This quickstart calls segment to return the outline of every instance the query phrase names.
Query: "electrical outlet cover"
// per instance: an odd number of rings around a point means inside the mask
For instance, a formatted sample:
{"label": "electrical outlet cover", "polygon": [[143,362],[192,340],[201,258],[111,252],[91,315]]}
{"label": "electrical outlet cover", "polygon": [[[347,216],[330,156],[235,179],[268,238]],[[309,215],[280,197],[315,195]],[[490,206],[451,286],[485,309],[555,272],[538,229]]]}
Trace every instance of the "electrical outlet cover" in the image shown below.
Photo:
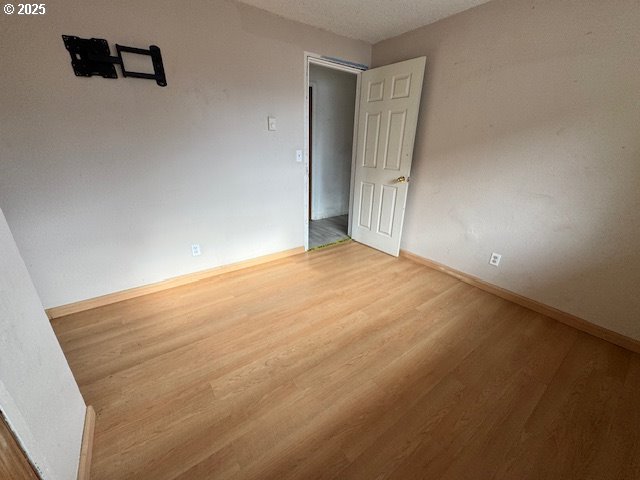
{"label": "electrical outlet cover", "polygon": [[496,253],[492,253],[489,263],[489,264],[497,267],[499,264],[501,260],[501,255]]}
{"label": "electrical outlet cover", "polygon": [[194,244],[191,246],[192,252],[193,257],[201,255],[201,251],[200,246],[199,244]]}

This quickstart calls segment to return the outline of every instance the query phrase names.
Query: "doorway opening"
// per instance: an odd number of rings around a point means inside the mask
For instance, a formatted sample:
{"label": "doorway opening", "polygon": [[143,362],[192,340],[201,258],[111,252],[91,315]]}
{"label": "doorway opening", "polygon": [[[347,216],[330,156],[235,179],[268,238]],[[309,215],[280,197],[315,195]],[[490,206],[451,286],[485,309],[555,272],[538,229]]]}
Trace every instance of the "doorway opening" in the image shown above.
{"label": "doorway opening", "polygon": [[339,65],[333,65],[329,62],[316,63],[310,59],[308,66],[308,96],[307,101],[308,123],[307,127],[308,139],[308,193],[307,226],[308,250],[346,240],[349,236],[349,220],[352,184],[352,163],[354,143],[354,125],[358,90],[359,70]]}

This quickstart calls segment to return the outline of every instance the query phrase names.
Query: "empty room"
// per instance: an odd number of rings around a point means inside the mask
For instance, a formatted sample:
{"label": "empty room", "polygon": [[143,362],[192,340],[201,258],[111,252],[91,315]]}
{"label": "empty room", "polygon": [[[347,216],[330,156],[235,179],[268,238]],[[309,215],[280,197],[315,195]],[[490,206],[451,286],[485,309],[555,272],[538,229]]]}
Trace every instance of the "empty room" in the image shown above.
{"label": "empty room", "polygon": [[640,480],[640,0],[323,0],[61,1],[25,5],[5,0],[0,24],[0,480],[385,480]]}

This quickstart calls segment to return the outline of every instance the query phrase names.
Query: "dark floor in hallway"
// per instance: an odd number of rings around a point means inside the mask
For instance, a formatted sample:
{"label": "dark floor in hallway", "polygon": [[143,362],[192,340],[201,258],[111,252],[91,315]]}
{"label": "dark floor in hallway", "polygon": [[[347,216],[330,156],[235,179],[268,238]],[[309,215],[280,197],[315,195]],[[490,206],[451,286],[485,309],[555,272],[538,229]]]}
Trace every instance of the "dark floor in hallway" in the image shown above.
{"label": "dark floor in hallway", "polygon": [[324,245],[333,243],[348,238],[347,231],[348,219],[348,215],[342,215],[318,220],[313,220],[309,222],[309,248],[313,248]]}

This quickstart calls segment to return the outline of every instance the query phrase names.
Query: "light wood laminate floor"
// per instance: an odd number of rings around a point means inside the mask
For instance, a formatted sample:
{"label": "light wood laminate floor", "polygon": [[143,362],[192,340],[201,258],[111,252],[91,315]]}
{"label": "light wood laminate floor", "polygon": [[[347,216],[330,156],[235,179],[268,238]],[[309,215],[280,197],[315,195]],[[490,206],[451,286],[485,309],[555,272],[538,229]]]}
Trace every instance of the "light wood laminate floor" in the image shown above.
{"label": "light wood laminate floor", "polygon": [[54,327],[87,403],[95,406],[97,417],[92,469],[93,480],[142,479],[365,479],[511,480],[534,479],[640,479],[640,356],[520,307],[406,259],[396,259],[353,242],[218,276],[204,281],[58,319]]}
{"label": "light wood laminate floor", "polygon": [[39,480],[23,452],[17,443],[11,431],[5,422],[4,418],[0,414],[0,479],[5,480]]}

